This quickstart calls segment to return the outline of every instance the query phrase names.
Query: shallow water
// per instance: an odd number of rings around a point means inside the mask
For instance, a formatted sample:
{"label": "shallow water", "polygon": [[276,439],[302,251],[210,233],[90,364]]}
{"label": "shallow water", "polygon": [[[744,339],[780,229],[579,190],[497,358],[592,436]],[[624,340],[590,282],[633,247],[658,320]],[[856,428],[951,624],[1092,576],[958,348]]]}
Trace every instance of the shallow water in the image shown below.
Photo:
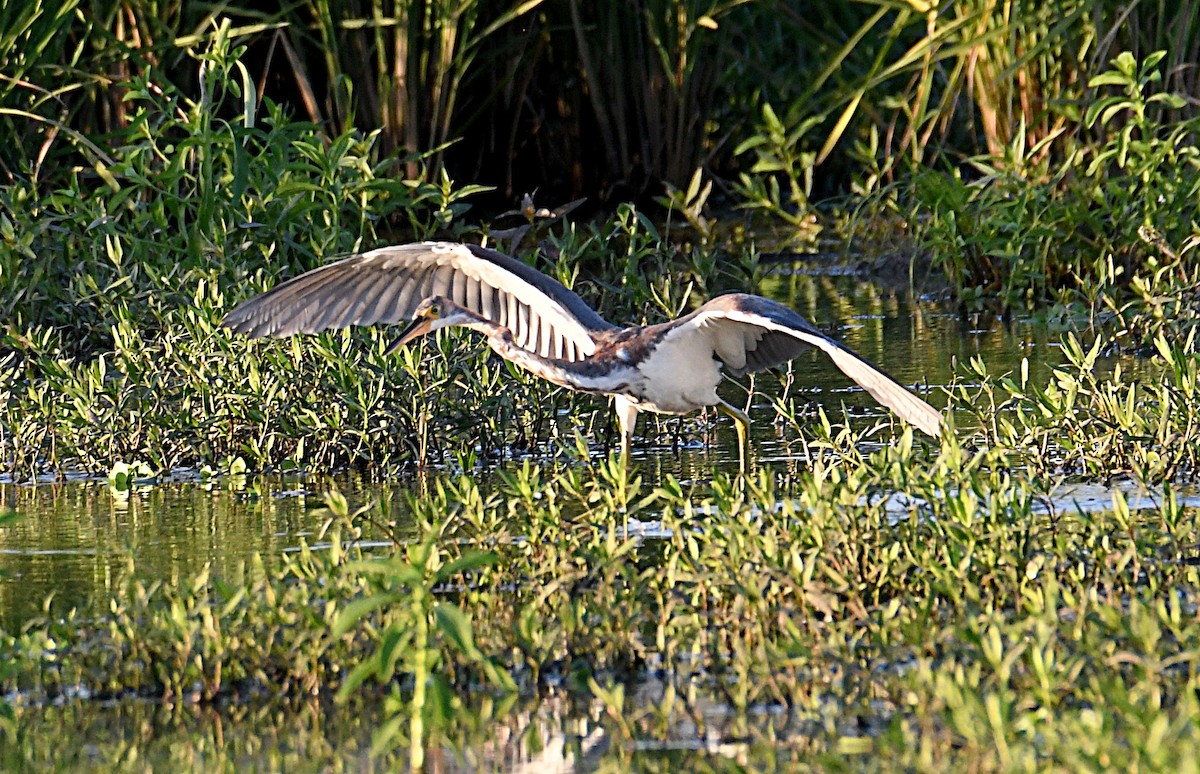
{"label": "shallow water", "polygon": [[[130,561],[147,577],[176,580],[189,577],[208,563],[218,576],[235,577],[241,564],[257,553],[267,557],[296,549],[318,531],[329,515],[323,508],[323,493],[337,487],[355,505],[378,501],[394,510],[393,520],[404,524],[404,494],[416,491],[412,478],[376,483],[350,473],[331,476],[235,476],[204,483],[186,470],[159,483],[123,492],[112,490],[105,480],[73,480],[28,486],[0,482],[0,502],[23,517],[0,532],[0,624],[13,628],[39,612],[50,595],[54,609],[104,611],[112,587]],[[877,285],[853,276],[810,275],[786,269],[765,279],[761,291],[792,306],[907,385],[928,385],[926,396],[935,406],[946,403],[938,389],[955,379],[955,362],[980,355],[994,374],[1018,370],[1021,357],[1029,357],[1032,379],[1044,378],[1061,358],[1054,333],[1030,324],[994,320],[970,322],[926,302],[911,307],[903,293],[881,290]],[[685,480],[708,480],[714,470],[736,470],[736,439],[729,421],[710,412],[709,419],[717,423],[713,432],[697,433],[695,417],[661,419],[643,415],[635,456],[651,480],[670,474]],[[870,424],[888,413],[842,375],[822,354],[810,351],[793,362],[791,395],[799,417],[812,420],[819,406],[837,423],[844,407],[854,420]],[[802,465],[802,451],[772,427],[772,398],[781,382],[767,374],[758,378],[751,408],[754,456],[760,465]],[[730,384],[724,393],[732,403],[745,404],[746,390]],[[491,473],[484,469],[481,483],[486,487]]]}
{"label": "shallow water", "polygon": [[[356,475],[234,476],[206,482],[183,470],[177,476],[121,493],[105,481],[78,480],[30,485],[0,483],[0,503],[18,513],[18,521],[0,529],[0,625],[13,632],[47,608],[56,616],[75,607],[85,616],[103,615],[114,588],[135,567],[136,578],[178,583],[210,565],[215,576],[236,580],[256,553],[268,561],[317,539],[329,515],[323,506],[323,493],[337,487],[354,506],[377,501],[403,534],[406,518],[405,497],[418,487],[413,479],[373,482]],[[957,362],[979,355],[993,374],[1019,370],[1021,358],[1029,358],[1031,379],[1042,382],[1061,358],[1056,333],[1023,321],[967,321],[928,302],[911,306],[905,296],[852,276],[813,275],[788,270],[768,277],[761,291],[785,302],[908,385],[927,385],[930,403],[945,405],[937,389],[954,381]],[[113,709],[84,706],[31,710],[22,722],[46,729],[74,727],[82,745],[92,744],[96,765],[126,753],[149,728],[166,760],[204,761],[218,749],[256,767],[276,768],[291,760],[299,745],[313,744],[325,751],[306,760],[333,758],[352,768],[365,767],[369,733],[360,722],[303,725],[322,711],[309,708],[222,713],[214,727],[201,710],[181,715],[150,703]],[[736,468],[735,434],[722,417],[715,433],[697,432],[694,419],[642,421],[643,438],[636,451],[639,466],[651,482],[668,473],[685,480],[708,480],[715,470]],[[823,356],[811,352],[795,360],[790,391],[800,417],[813,417],[819,406],[837,423],[844,408],[857,421],[872,423],[886,415],[864,392],[852,386]],[[758,379],[750,413],[755,420],[753,446],[758,465],[802,466],[801,452],[771,425],[774,412],[767,392],[781,389],[774,376]],[[558,740],[569,737],[578,750],[590,733],[578,713],[553,713],[545,731]],[[714,751],[689,748],[643,751],[650,755],[710,755]],[[731,386],[725,396],[733,403],[745,403],[745,391]],[[242,739],[249,747],[239,752],[221,745],[226,738]],[[488,487],[493,472],[480,472],[481,486]],[[112,749],[112,738],[131,740],[129,745]],[[87,764],[86,746],[76,763]],[[723,758],[718,738],[715,753]]]}
{"label": "shallow water", "polygon": [[181,480],[117,491],[104,480],[28,486],[0,485],[0,496],[21,518],[0,532],[0,599],[4,625],[14,627],[39,612],[49,596],[54,611],[61,613],[73,607],[103,613],[113,585],[126,575],[125,566],[136,565],[138,576],[175,583],[191,577],[209,563],[217,576],[238,580],[243,564],[257,553],[267,557],[296,549],[319,529],[327,517],[322,494],[335,486],[356,501],[390,496],[391,486],[367,487],[353,475],[333,479],[236,476],[209,483]]}

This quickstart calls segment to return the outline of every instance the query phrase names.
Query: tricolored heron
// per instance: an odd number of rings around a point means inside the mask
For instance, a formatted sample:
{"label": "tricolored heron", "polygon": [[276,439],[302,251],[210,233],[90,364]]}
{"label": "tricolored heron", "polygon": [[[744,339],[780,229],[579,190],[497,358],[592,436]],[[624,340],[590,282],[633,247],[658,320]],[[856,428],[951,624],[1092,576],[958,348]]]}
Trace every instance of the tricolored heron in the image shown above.
{"label": "tricolored heron", "polygon": [[498,355],[553,383],[576,390],[613,397],[622,436],[622,452],[626,460],[639,411],[680,414],[711,405],[733,418],[737,429],[743,469],[748,458],[748,415],[717,396],[723,372],[738,376],[784,364],[813,346],[827,354],[838,368],[882,404],[930,436],[940,436],[942,415],[877,367],[819,330],[790,308],[760,296],[738,293],[717,296],[686,316],[662,324],[621,328],[609,323],[564,285],[519,261],[489,249],[467,244],[425,242],[376,249],[309,271],[241,304],[224,318],[225,327],[253,337],[281,337],[349,326],[409,321],[387,353],[442,327],[461,326],[481,332]]}

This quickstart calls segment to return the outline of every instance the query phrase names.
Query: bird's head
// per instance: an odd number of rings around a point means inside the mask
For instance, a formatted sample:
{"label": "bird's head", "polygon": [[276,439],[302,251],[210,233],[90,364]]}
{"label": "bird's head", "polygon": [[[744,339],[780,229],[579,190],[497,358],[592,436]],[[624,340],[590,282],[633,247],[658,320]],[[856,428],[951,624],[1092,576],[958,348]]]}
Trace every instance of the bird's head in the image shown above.
{"label": "bird's head", "polygon": [[433,297],[425,300],[417,307],[410,322],[397,339],[385,350],[385,354],[389,354],[419,337],[447,327],[469,323],[473,318],[465,309],[442,297]]}

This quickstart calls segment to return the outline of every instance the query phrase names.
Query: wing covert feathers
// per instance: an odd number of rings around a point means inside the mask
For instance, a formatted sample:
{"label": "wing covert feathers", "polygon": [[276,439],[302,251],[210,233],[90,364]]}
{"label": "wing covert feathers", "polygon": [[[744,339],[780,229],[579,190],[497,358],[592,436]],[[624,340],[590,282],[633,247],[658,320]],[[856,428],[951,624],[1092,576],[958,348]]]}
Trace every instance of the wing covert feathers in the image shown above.
{"label": "wing covert feathers", "polygon": [[[735,376],[765,370],[790,361],[810,347],[815,347],[827,354],[841,371],[870,394],[875,400],[932,437],[940,437],[944,420],[939,412],[872,363],[822,332],[790,308],[762,297],[737,293],[716,297],[678,322],[679,326],[710,330],[714,344],[714,353]],[[745,348],[738,352],[739,342]]]}
{"label": "wing covert feathers", "polygon": [[227,315],[222,323],[233,331],[255,337],[283,337],[298,333],[314,333],[325,329],[408,321],[423,300],[439,295],[511,329],[519,346],[540,353],[558,352],[566,359],[579,360],[595,350],[594,333],[613,328],[577,295],[555,280],[517,260],[485,248],[464,244],[428,242],[381,248],[311,270],[241,304]]}

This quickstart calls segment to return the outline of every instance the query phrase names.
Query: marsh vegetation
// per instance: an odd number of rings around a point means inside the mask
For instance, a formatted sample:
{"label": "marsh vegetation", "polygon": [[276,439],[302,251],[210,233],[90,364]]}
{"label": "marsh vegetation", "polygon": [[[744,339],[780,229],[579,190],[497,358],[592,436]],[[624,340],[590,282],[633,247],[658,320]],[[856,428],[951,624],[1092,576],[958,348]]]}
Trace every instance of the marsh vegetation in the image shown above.
{"label": "marsh vegetation", "polygon": [[[300,3],[272,15],[223,5],[0,1],[0,711],[0,764],[4,769],[189,767],[498,769],[553,762],[603,769],[1194,770],[1200,737],[1199,300],[1200,190],[1200,5],[1081,0],[996,4],[726,2]],[[725,389],[756,421],[754,472],[737,476],[731,433],[713,414],[647,422],[627,467],[606,404],[537,381],[493,358],[471,337],[440,336],[385,358],[389,330],[352,330],[272,342],[231,337],[218,323],[236,303],[337,255],[424,238],[488,242],[561,279],[613,321],[662,321],[726,289],[749,290],[789,303],[946,409],[952,432],[933,444],[883,415],[815,359]],[[560,219],[541,212],[587,197]]]}

